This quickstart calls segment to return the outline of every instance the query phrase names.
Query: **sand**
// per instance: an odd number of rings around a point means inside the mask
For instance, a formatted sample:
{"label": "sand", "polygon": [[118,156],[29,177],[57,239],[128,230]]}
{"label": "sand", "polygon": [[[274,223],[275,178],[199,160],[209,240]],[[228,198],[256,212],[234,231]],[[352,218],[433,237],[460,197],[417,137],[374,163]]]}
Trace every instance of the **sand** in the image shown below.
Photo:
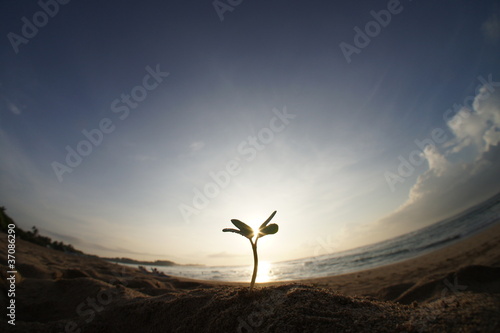
{"label": "sand", "polygon": [[7,323],[6,236],[0,232],[0,287],[4,290],[0,296],[0,304],[3,311],[0,321],[0,332],[279,332],[500,332],[500,223],[485,231],[435,252],[402,262],[360,272],[324,278],[290,282],[261,284],[250,294],[247,283],[220,283],[157,275],[114,264],[95,258],[66,254],[17,239],[16,314],[15,327]]}

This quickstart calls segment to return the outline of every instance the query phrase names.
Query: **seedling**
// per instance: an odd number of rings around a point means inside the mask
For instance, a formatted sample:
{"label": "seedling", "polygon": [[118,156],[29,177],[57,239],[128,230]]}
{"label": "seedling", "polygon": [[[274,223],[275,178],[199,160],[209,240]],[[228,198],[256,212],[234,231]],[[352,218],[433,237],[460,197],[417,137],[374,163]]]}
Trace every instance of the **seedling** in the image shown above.
{"label": "seedling", "polygon": [[277,233],[279,228],[277,224],[268,224],[277,212],[275,210],[263,224],[262,222],[254,241],[253,238],[255,233],[253,229],[242,221],[235,219],[230,220],[238,229],[226,228],[221,231],[226,232],[231,232],[239,234],[249,239],[252,247],[254,259],[254,266],[252,278],[250,286],[250,291],[252,291],[255,283],[258,267],[257,243],[258,239],[266,235],[273,234]]}

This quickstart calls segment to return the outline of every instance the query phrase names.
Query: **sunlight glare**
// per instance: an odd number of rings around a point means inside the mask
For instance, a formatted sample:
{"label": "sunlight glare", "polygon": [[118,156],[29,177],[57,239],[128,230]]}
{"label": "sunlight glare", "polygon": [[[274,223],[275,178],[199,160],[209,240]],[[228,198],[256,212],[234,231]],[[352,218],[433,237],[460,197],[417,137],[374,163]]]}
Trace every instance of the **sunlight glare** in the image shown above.
{"label": "sunlight glare", "polygon": [[256,281],[258,283],[262,283],[269,282],[271,281],[272,271],[272,264],[266,261],[261,261],[263,262],[259,262],[259,264]]}

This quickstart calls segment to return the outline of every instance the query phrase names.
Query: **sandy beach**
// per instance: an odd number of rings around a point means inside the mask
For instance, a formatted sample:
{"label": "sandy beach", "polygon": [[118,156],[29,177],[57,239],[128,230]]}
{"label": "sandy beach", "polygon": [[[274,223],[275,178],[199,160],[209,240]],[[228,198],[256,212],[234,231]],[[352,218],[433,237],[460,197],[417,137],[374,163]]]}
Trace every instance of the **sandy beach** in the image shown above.
{"label": "sandy beach", "polygon": [[93,258],[68,254],[43,247],[17,239],[16,245],[15,326],[8,324],[6,295],[9,288],[6,263],[7,236],[0,233],[1,305],[4,313],[0,322],[1,332],[296,332],[499,332],[500,326],[500,223],[496,224],[485,231],[447,247],[407,261],[350,274],[292,282],[258,284],[258,288],[250,294],[246,283],[222,283],[156,275]]}

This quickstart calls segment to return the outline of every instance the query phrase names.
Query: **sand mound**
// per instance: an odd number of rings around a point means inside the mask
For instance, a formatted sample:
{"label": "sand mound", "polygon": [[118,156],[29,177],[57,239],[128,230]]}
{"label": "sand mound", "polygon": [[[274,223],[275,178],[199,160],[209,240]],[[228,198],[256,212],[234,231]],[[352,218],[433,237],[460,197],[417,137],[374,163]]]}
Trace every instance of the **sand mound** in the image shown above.
{"label": "sand mound", "polygon": [[37,321],[44,322],[63,319],[72,317],[79,312],[84,311],[86,304],[90,304],[93,302],[105,304],[112,301],[117,302],[124,299],[129,299],[139,297],[145,297],[145,295],[132,289],[126,288],[121,288],[102,281],[85,277],[83,278],[52,280],[26,279],[19,284],[17,301],[19,302],[18,312],[23,313],[23,320],[28,321]]}
{"label": "sand mound", "polygon": [[399,298],[401,294],[405,293],[408,290],[414,286],[414,283],[401,283],[403,284],[398,284],[380,289],[376,294],[376,298],[383,300],[395,300]]}
{"label": "sand mound", "polygon": [[[177,295],[172,299],[170,295],[151,298],[144,302],[131,302],[104,312],[87,326],[93,331],[99,331],[104,329],[108,332],[141,331],[212,332],[288,332],[327,331],[352,329],[357,332],[372,330],[382,332],[393,331],[405,323],[408,311],[397,305],[342,296],[327,290],[322,290],[306,285],[285,285],[277,287],[269,287],[249,293],[246,288],[216,288],[212,290],[198,289]],[[119,323],[110,330],[109,321]],[[133,323],[126,319],[133,315]],[[387,326],[387,321],[391,323],[390,327]]]}
{"label": "sand mound", "polygon": [[458,271],[450,273],[445,276],[440,278],[426,277],[422,279],[395,299],[398,303],[407,304],[418,300],[418,302],[435,300],[445,296],[450,293],[457,294],[465,291],[491,293],[500,293],[500,267],[493,267],[478,265],[471,265],[459,269]]}
{"label": "sand mound", "polygon": [[[247,288],[224,287],[202,288],[185,291],[172,291],[157,297],[137,297],[125,298],[105,304],[93,311],[91,307],[87,307],[80,317],[66,313],[68,320],[52,321],[44,323],[19,323],[13,332],[53,332],[64,332],[65,325],[71,325],[73,331],[121,333],[126,332],[290,332],[457,332],[496,332],[500,315],[500,297],[496,295],[465,293],[450,296],[422,305],[414,304],[410,306],[359,297],[350,297],[338,294],[331,290],[300,284],[289,284],[280,286],[262,288],[250,293]],[[48,317],[40,318],[46,321]]]}

